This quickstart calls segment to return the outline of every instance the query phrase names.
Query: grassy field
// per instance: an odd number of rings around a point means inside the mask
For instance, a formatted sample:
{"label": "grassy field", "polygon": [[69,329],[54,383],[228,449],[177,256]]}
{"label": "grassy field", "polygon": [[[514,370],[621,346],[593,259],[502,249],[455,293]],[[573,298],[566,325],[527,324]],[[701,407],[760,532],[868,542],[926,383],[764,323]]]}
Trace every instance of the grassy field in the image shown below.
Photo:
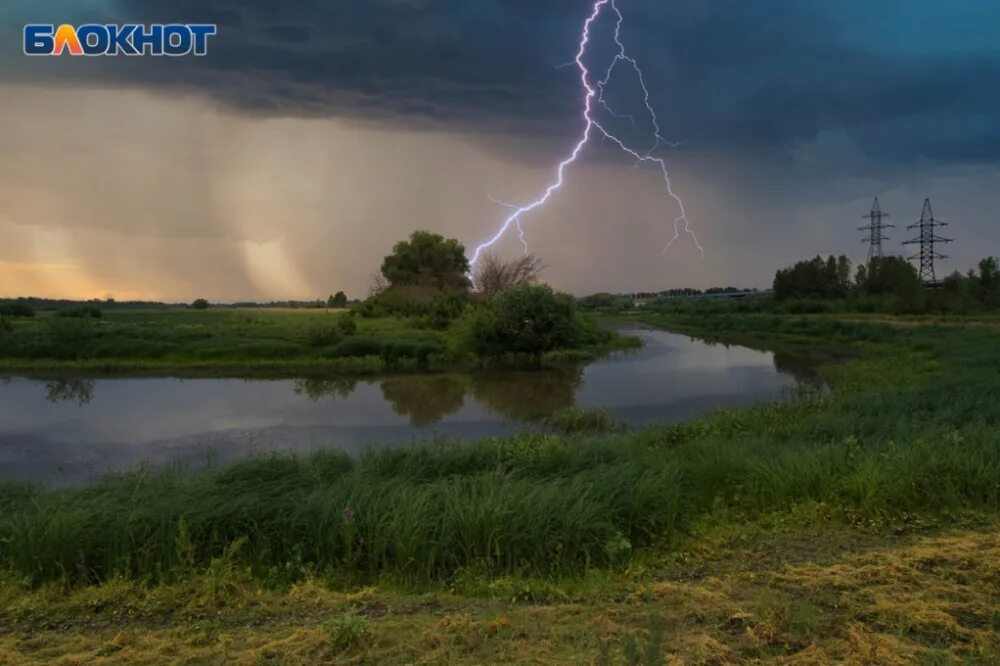
{"label": "grassy field", "polygon": [[92,487],[48,491],[9,484],[0,488],[0,567],[3,571],[0,662],[81,662],[296,663],[335,662],[514,663],[722,663],[777,660],[783,663],[996,663],[1000,658],[1000,566],[997,521],[1000,504],[1000,342],[989,324],[762,314],[646,315],[644,321],[718,340],[848,358],[819,368],[829,390],[805,392],[796,400],[716,413],[694,421],[623,433],[529,434],[465,445],[433,445],[373,453],[356,460],[330,453],[303,458],[266,458],[197,474],[176,470],[116,476]]}
{"label": "grassy field", "polygon": [[[357,329],[348,334],[341,332],[341,322],[348,317],[346,310],[265,308],[192,310],[174,308],[158,310],[109,310],[100,318],[59,317],[55,312],[39,312],[36,317],[8,319],[13,330],[0,333],[0,372],[103,375],[168,374],[187,376],[239,375],[293,376],[419,370],[476,368],[478,361],[461,348],[458,331],[417,328],[412,319],[387,317],[371,319],[352,317]],[[540,361],[548,365],[589,360],[613,348],[630,344],[627,340],[613,337],[606,346],[546,353]]]}

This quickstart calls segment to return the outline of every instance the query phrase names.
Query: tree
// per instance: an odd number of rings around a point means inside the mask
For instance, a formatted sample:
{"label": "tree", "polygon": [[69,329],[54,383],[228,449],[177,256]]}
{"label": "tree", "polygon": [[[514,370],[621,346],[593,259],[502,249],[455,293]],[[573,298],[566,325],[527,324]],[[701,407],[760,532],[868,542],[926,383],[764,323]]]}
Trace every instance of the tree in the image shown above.
{"label": "tree", "polygon": [[978,286],[979,298],[984,304],[992,306],[1000,304],[1000,269],[998,266],[997,259],[993,257],[989,257],[980,261],[978,265],[979,269]]}
{"label": "tree", "polygon": [[343,291],[339,291],[334,295],[330,295],[327,301],[327,308],[346,308],[348,300],[346,295]]}
{"label": "tree", "polygon": [[457,239],[446,239],[440,235],[422,230],[413,232],[409,239],[396,244],[391,255],[386,256],[381,267],[381,272],[392,287],[404,286],[428,287],[437,289],[448,288],[464,291],[468,289],[470,285],[467,275],[469,271],[469,263],[465,255],[465,247]]}
{"label": "tree", "polygon": [[369,297],[373,297],[385,292],[389,287],[387,279],[379,271],[370,275]]}
{"label": "tree", "polygon": [[540,259],[533,253],[523,255],[515,260],[504,260],[497,254],[493,252],[488,252],[481,259],[474,277],[474,283],[478,291],[489,296],[523,284],[531,284],[538,281],[543,266]]}
{"label": "tree", "polygon": [[863,275],[859,272],[857,285],[860,291],[867,295],[894,295],[908,301],[918,298],[922,292],[922,285],[916,270],[910,263],[901,257],[895,256],[873,257],[869,263],[866,271]]}
{"label": "tree", "polygon": [[776,298],[780,300],[791,298],[833,299],[844,298],[850,289],[850,262],[845,256],[835,257],[831,255],[825,260],[818,256],[812,259],[798,262],[792,267],[777,271],[773,285]]}
{"label": "tree", "polygon": [[206,299],[202,298],[198,298],[192,302],[191,307],[197,310],[203,310],[209,308],[209,303]]}

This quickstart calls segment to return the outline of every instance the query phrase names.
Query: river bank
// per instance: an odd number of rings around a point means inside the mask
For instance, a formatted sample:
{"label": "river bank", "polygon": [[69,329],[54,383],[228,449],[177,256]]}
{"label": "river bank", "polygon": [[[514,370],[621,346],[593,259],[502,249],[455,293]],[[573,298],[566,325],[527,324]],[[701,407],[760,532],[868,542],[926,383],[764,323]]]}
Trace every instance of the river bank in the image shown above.
{"label": "river bank", "polygon": [[[1000,397],[994,375],[1000,356],[994,332],[984,327],[897,326],[888,323],[843,321],[831,316],[724,315],[686,319],[648,314],[641,318],[673,330],[731,339],[847,348],[852,358],[819,367],[829,391],[630,432],[530,433],[471,444],[428,445],[349,458],[328,453],[299,458],[269,457],[210,472],[133,473],[82,489],[42,491],[7,484],[0,493],[0,558],[6,571],[4,613],[13,628],[3,644],[18,659],[28,659],[50,641],[113,661],[141,654],[164,661],[165,650],[202,650],[212,656],[241,640],[241,659],[303,663],[322,655],[349,663],[385,659],[469,662],[601,659],[601,640],[619,661],[635,650],[709,661],[868,659],[874,663],[969,661],[982,664],[997,656],[995,606],[999,599],[992,542],[1000,499]],[[75,611],[44,600],[67,588],[116,619],[84,639]],[[147,604],[163,602],[174,628],[156,633],[165,644],[140,638]],[[268,615],[246,627],[257,599],[287,610],[288,623]],[[207,607],[226,619],[206,628]]]}

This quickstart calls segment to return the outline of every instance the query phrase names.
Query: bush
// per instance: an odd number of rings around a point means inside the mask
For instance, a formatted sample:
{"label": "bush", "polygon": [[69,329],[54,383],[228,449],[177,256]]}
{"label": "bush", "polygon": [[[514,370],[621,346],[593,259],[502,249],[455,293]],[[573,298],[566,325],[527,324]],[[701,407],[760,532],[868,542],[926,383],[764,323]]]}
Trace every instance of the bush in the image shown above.
{"label": "bush", "polygon": [[405,341],[385,342],[381,347],[380,354],[387,366],[392,367],[398,365],[403,361],[411,359],[416,361],[422,367],[426,366],[431,355],[443,352],[445,348],[440,344],[429,342]]}
{"label": "bush", "polygon": [[381,353],[382,345],[378,340],[364,337],[355,337],[342,341],[330,350],[329,356],[336,358],[341,357],[355,357],[376,356]]}
{"label": "bush", "polygon": [[357,324],[353,315],[345,315],[340,318],[337,323],[337,331],[344,336],[351,336],[355,334],[357,330]]}
{"label": "bush", "polygon": [[7,316],[0,316],[0,334],[10,333],[13,329],[13,322],[11,317]]}
{"label": "bush", "polygon": [[33,317],[35,314],[35,310],[29,304],[18,302],[14,302],[0,305],[0,316],[17,317]]}
{"label": "bush", "polygon": [[439,291],[438,288],[414,286],[395,286],[366,299],[358,309],[360,315],[367,318],[373,318],[393,316],[400,316],[405,317],[425,315],[427,305]]}
{"label": "bush", "polygon": [[558,294],[546,285],[523,285],[500,293],[490,298],[485,305],[474,313],[468,332],[469,346],[479,356],[497,356],[509,353],[539,354],[559,348],[569,348],[579,345],[587,334],[587,326],[578,312],[573,298],[565,294]]}
{"label": "bush", "polygon": [[203,310],[209,308],[209,303],[206,299],[202,298],[198,298],[192,302],[191,307],[197,310]]}
{"label": "bush", "polygon": [[358,614],[354,610],[349,610],[327,621],[326,626],[331,642],[336,649],[343,650],[359,646],[363,643],[369,624],[367,618]]}
{"label": "bush", "polygon": [[308,332],[308,341],[311,346],[316,347],[325,347],[339,342],[341,338],[341,334],[337,327],[333,325],[322,323],[314,325]]}
{"label": "bush", "polygon": [[60,317],[79,318],[103,318],[103,312],[98,308],[94,306],[83,306],[79,307],[59,310],[56,315]]}
{"label": "bush", "polygon": [[47,321],[50,335],[58,342],[67,343],[78,342],[86,339],[90,337],[93,331],[93,327],[89,318],[54,318]]}
{"label": "bush", "polygon": [[450,290],[442,290],[435,294],[425,308],[425,312],[420,323],[425,327],[440,330],[448,328],[452,322],[463,314],[467,303],[466,296]]}

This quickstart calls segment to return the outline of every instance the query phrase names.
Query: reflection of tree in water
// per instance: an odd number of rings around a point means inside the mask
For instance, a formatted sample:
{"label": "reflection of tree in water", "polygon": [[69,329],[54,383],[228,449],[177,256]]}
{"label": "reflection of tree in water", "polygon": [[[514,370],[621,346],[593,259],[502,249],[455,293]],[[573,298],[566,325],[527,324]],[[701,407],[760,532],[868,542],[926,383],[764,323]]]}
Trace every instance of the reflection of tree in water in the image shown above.
{"label": "reflection of tree in water", "polygon": [[778,373],[792,376],[799,384],[810,384],[816,382],[820,379],[816,369],[817,360],[806,355],[777,350],[773,355],[773,360],[775,368]]}
{"label": "reflection of tree in water", "polygon": [[74,401],[81,406],[90,402],[92,398],[95,384],[93,380],[79,379],[61,379],[46,382],[45,386],[47,394],[47,400],[53,402]]}
{"label": "reflection of tree in water", "polygon": [[774,364],[777,372],[790,375],[801,385],[814,388],[827,386],[818,368],[825,364],[842,362],[853,358],[851,352],[836,348],[819,346],[811,348],[797,349],[790,351],[775,351],[774,356]]}
{"label": "reflection of tree in water", "polygon": [[381,388],[385,399],[392,404],[393,409],[397,414],[408,417],[412,425],[419,426],[437,422],[446,415],[456,412],[463,406],[466,383],[461,377],[449,375],[437,376],[405,376],[387,379],[381,382]]}
{"label": "reflection of tree in water", "polygon": [[296,394],[305,395],[315,402],[326,396],[342,399],[348,397],[355,389],[357,385],[357,379],[350,377],[320,378],[313,377],[295,380],[294,390]]}
{"label": "reflection of tree in water", "polygon": [[582,382],[583,367],[576,367],[556,370],[536,371],[517,371],[476,374],[471,377],[472,394],[480,401],[504,417],[513,420],[528,420],[546,416],[557,410],[574,405],[576,392]]}

